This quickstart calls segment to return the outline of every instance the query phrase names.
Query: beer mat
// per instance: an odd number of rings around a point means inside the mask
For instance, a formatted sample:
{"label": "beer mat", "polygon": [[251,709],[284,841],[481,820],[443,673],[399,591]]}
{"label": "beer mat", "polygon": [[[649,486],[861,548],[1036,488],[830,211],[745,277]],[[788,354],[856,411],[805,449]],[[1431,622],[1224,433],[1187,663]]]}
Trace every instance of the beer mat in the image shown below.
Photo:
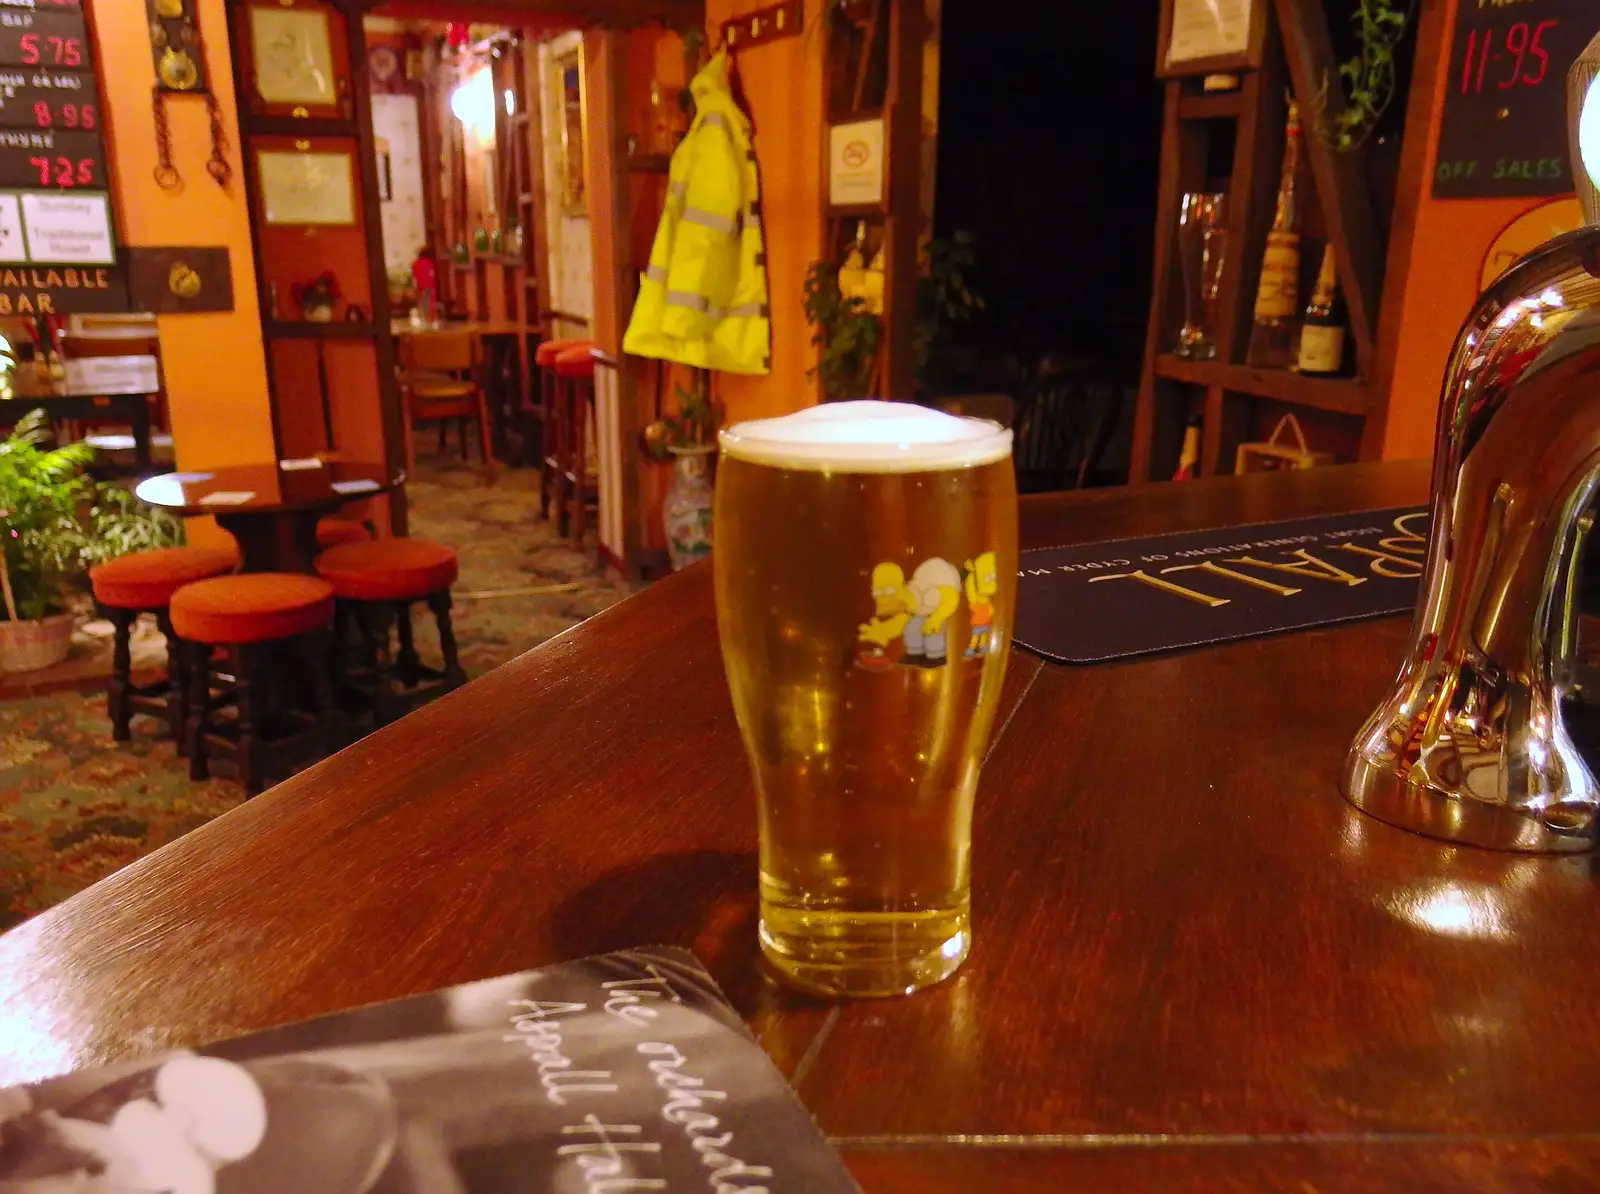
{"label": "beer mat", "polygon": [[205,1194],[398,1194],[402,1191],[577,1194],[617,1191],[861,1194],[810,1115],[695,956],[685,949],[658,946],[621,951],[476,982],[280,1027],[191,1050],[180,1050],[0,1091],[0,1191],[110,1190]]}
{"label": "beer mat", "polygon": [[1015,643],[1058,663],[1090,664],[1358,620],[1409,613],[1413,609],[1426,550],[1428,508],[1408,507],[1032,550],[1020,554]]}

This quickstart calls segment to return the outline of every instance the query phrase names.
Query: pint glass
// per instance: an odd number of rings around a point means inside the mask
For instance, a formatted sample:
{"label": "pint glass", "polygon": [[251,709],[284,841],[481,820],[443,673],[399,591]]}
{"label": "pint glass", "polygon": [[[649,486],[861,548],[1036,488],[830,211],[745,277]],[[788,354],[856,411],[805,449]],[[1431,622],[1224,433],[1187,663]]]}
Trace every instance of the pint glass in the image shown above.
{"label": "pint glass", "polygon": [[720,639],[735,711],[751,762],[759,804],[761,947],[773,966],[795,985],[827,994],[869,996],[908,993],[956,971],[970,949],[969,862],[973,794],[998,703],[1012,627],[1017,571],[1016,494],[1008,429],[898,402],[851,402],[819,406],[783,418],[744,423],[723,432],[716,490],[714,567]]}

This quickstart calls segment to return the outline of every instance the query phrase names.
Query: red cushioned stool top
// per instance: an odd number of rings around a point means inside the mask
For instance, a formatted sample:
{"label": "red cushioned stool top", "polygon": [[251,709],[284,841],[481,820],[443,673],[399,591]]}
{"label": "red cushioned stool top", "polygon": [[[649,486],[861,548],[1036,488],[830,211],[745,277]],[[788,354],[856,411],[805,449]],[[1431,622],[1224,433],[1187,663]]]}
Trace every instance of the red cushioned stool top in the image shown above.
{"label": "red cushioned stool top", "polygon": [[416,600],[449,588],[458,575],[457,554],[448,547],[422,539],[391,539],[335,547],[320,554],[314,562],[317,573],[330,584],[338,597],[351,600],[380,601]]}
{"label": "red cushioned stool top", "polygon": [[331,517],[326,517],[319,520],[316,527],[316,538],[318,546],[326,548],[345,544],[371,541],[372,536],[364,525],[354,520]]}
{"label": "red cushioned stool top", "polygon": [[169,608],[173,630],[181,638],[200,643],[239,644],[280,640],[326,627],[333,621],[333,589],[325,582],[310,576],[286,573],[253,573],[198,581],[175,592]]}
{"label": "red cushioned stool top", "polygon": [[593,341],[577,339],[557,339],[540,342],[535,352],[535,362],[538,368],[549,368],[562,352],[579,347],[593,347]]}
{"label": "red cushioned stool top", "polygon": [[88,571],[95,599],[103,606],[122,609],[147,610],[165,608],[177,590],[186,584],[232,572],[239,564],[237,547],[216,548],[176,547],[134,553],[95,566]]}
{"label": "red cushioned stool top", "polygon": [[569,349],[557,355],[554,362],[554,370],[559,377],[583,378],[593,377],[595,368],[594,345],[585,345]]}

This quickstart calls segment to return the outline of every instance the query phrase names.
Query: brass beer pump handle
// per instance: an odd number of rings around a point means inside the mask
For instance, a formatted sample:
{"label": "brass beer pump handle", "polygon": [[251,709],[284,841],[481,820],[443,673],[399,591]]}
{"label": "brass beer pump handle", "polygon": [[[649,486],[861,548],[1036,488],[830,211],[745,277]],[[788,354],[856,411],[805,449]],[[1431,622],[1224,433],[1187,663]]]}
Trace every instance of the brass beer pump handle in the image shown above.
{"label": "brass beer pump handle", "polygon": [[1568,74],[1569,128],[1575,178],[1589,224],[1528,253],[1481,296],[1453,348],[1441,400],[1435,452],[1430,543],[1419,602],[1398,679],[1353,743],[1342,776],[1342,791],[1355,806],[1389,822],[1439,838],[1506,850],[1564,852],[1592,849],[1600,832],[1600,761],[1579,744],[1595,738],[1574,733],[1575,718],[1598,713],[1594,694],[1580,691],[1573,654],[1579,553],[1600,484],[1600,130],[1600,39],[1597,35]]}

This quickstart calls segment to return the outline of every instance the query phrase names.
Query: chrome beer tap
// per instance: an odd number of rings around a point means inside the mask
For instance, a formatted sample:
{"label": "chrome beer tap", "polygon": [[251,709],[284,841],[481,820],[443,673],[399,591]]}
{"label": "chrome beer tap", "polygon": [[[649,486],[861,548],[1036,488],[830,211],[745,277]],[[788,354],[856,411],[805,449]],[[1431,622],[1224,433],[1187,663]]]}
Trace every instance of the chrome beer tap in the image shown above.
{"label": "chrome beer tap", "polygon": [[1568,76],[1569,128],[1574,177],[1586,226],[1555,239],[1522,258],[1482,295],[1457,338],[1442,393],[1433,469],[1431,531],[1425,572],[1406,657],[1394,686],[1360,732],[1347,757],[1340,787],[1352,804],[1376,817],[1430,836],[1511,851],[1567,852],[1592,849],[1600,832],[1600,751],[1581,752],[1570,730],[1579,690],[1575,659],[1579,559],[1600,485],[1600,77],[1600,40],[1597,34]]}

